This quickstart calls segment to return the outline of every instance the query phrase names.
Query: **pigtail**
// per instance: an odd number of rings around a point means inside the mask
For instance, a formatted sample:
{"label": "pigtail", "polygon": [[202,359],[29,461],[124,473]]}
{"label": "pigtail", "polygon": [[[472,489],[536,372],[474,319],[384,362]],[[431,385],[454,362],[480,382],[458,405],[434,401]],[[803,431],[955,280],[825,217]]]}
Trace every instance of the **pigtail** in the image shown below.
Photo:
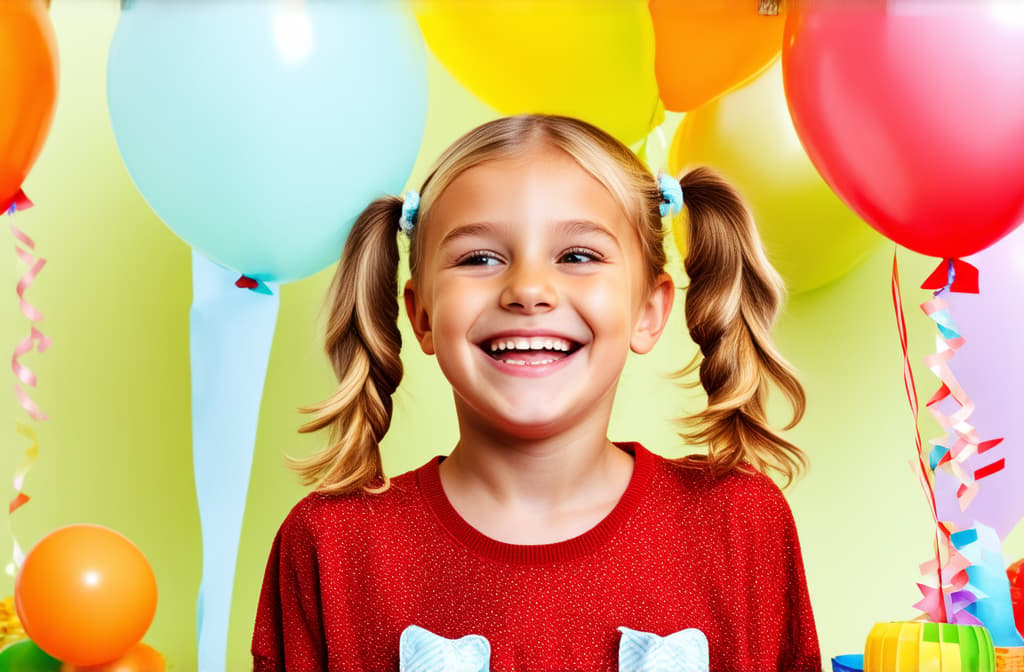
{"label": "pigtail", "polygon": [[329,427],[329,445],[309,458],[290,460],[292,466],[301,476],[304,483],[323,493],[341,493],[364,489],[372,492],[386,489],[389,483],[383,471],[379,445],[390,425],[393,407],[392,396],[404,374],[400,358],[401,338],[397,323],[399,312],[397,278],[399,255],[397,233],[402,204],[399,198],[388,196],[376,200],[366,208],[353,225],[329,290],[330,302],[325,348],[338,380],[336,392],[323,402],[300,410],[315,416],[298,430],[305,433]]}
{"label": "pigtail", "polygon": [[772,344],[771,329],[786,296],[783,281],[768,261],[750,213],[735,190],[707,168],[697,168],[680,180],[689,222],[689,247],[684,264],[689,280],[684,311],[690,335],[701,350],[681,375],[699,371],[699,379],[709,398],[707,408],[687,418],[689,429],[679,434],[686,440],[707,445],[709,462],[713,471],[720,474],[747,462],[759,470],[776,470],[789,482],[807,466],[805,454],[769,425],[765,409],[770,385],[778,386],[793,408],[793,419],[784,429],[791,429],[802,417],[806,403],[805,393],[792,367]]}

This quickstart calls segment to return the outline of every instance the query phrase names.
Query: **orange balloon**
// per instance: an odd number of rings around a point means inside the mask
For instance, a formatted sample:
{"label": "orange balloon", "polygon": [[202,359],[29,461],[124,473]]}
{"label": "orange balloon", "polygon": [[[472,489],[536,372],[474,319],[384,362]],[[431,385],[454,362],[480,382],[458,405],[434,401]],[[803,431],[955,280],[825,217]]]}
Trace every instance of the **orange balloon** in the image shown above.
{"label": "orange balloon", "polygon": [[667,110],[682,112],[692,110],[747,81],[768,67],[781,50],[785,15],[767,16],[758,14],[758,0],[650,0],[649,5],[655,31],[655,71],[661,97]]}
{"label": "orange balloon", "polygon": [[81,666],[66,663],[62,665],[60,672],[165,672],[166,666],[164,656],[151,647],[140,642],[131,649],[122,657],[114,661],[97,665]]}
{"label": "orange balloon", "polygon": [[6,205],[16,195],[40,152],[52,122],[56,100],[58,71],[56,35],[48,13],[47,0],[3,0],[0,4],[0,93],[3,99],[0,109],[0,207]]}
{"label": "orange balloon", "polygon": [[82,666],[94,665],[117,660],[142,639],[155,614],[157,594],[155,576],[144,555],[133,543],[115,531],[96,525],[73,525],[55,530],[37,543],[27,555],[15,582],[15,606],[26,633],[45,652],[66,663]]}

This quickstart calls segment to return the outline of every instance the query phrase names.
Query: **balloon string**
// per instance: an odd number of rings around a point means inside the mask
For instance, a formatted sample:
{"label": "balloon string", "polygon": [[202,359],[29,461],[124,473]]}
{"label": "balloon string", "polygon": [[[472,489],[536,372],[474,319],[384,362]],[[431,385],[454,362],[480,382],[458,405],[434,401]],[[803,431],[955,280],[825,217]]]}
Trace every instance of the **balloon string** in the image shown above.
{"label": "balloon string", "polygon": [[898,332],[903,355],[904,384],[914,423],[917,461],[910,461],[925,494],[936,529],[934,549],[935,557],[921,566],[922,575],[934,573],[935,589],[928,585],[918,584],[925,598],[914,607],[923,608],[935,622],[945,622],[950,605],[948,597],[941,589],[942,585],[943,549],[951,549],[950,535],[945,526],[939,523],[935,499],[922,453],[923,447],[919,426],[919,410],[916,387],[910,361],[905,316],[902,304],[897,256],[894,250],[891,284],[892,297]]}
{"label": "balloon string", "polygon": [[[17,379],[14,383],[15,394],[20,404],[34,421],[44,421],[48,417],[31,398],[22,386],[37,387],[37,376],[26,366],[19,361],[22,356],[33,350],[44,352],[53,342],[39,330],[35,323],[43,319],[42,313],[28,302],[25,295],[45,265],[47,260],[34,256],[35,243],[29,236],[16,227],[12,220],[10,229],[16,242],[15,248],[18,258],[27,268],[17,283],[16,290],[19,300],[20,310],[31,323],[30,334],[15,347],[11,362],[12,371]],[[24,453],[23,458],[12,479],[15,496],[9,503],[8,528],[12,543],[12,562],[6,566],[7,573],[13,576],[21,566],[25,556],[13,530],[13,514],[31,499],[24,491],[25,478],[40,455],[38,436],[31,426],[16,420],[15,431],[30,442]],[[20,191],[7,210],[7,214],[13,218],[16,212],[26,209],[33,204]]]}

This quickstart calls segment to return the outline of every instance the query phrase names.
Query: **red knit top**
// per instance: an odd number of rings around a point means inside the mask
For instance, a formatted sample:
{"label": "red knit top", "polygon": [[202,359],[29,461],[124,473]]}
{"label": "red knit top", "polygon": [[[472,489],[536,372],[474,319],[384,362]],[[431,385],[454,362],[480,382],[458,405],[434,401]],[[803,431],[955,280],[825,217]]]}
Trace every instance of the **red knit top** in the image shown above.
{"label": "red knit top", "polygon": [[286,670],[397,671],[399,634],[412,623],[451,640],[475,633],[489,639],[492,671],[616,671],[620,626],[664,636],[686,628],[699,628],[708,637],[712,672],[821,672],[821,661],[793,517],[781,491],[767,476],[743,469],[715,479],[704,472],[672,463],[636,444],[618,444],[636,457],[632,478],[617,506],[596,526],[578,537],[548,545],[513,545],[490,539],[469,525],[453,508],[441,488],[437,457],[420,468],[392,479],[391,488],[381,494],[309,495],[295,506],[279,530],[271,551],[258,608],[252,646],[256,671]]}

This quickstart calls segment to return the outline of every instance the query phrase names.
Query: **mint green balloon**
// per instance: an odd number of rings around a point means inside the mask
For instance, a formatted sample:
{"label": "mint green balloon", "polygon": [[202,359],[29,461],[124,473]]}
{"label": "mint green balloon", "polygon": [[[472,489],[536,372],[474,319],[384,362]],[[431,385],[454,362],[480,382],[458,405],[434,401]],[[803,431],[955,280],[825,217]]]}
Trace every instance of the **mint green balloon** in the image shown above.
{"label": "mint green balloon", "polygon": [[62,664],[58,659],[52,657],[30,640],[26,640],[9,645],[0,651],[0,672],[59,672]]}
{"label": "mint green balloon", "polygon": [[417,25],[404,3],[321,0],[293,3],[259,0],[201,2],[134,0],[125,4],[108,55],[108,95],[111,123],[125,165],[148,204],[172,231],[214,262],[265,282],[287,282],[306,277],[337,261],[353,221],[369,202],[380,195],[400,193],[412,169],[421,142],[426,116],[426,51]]}

